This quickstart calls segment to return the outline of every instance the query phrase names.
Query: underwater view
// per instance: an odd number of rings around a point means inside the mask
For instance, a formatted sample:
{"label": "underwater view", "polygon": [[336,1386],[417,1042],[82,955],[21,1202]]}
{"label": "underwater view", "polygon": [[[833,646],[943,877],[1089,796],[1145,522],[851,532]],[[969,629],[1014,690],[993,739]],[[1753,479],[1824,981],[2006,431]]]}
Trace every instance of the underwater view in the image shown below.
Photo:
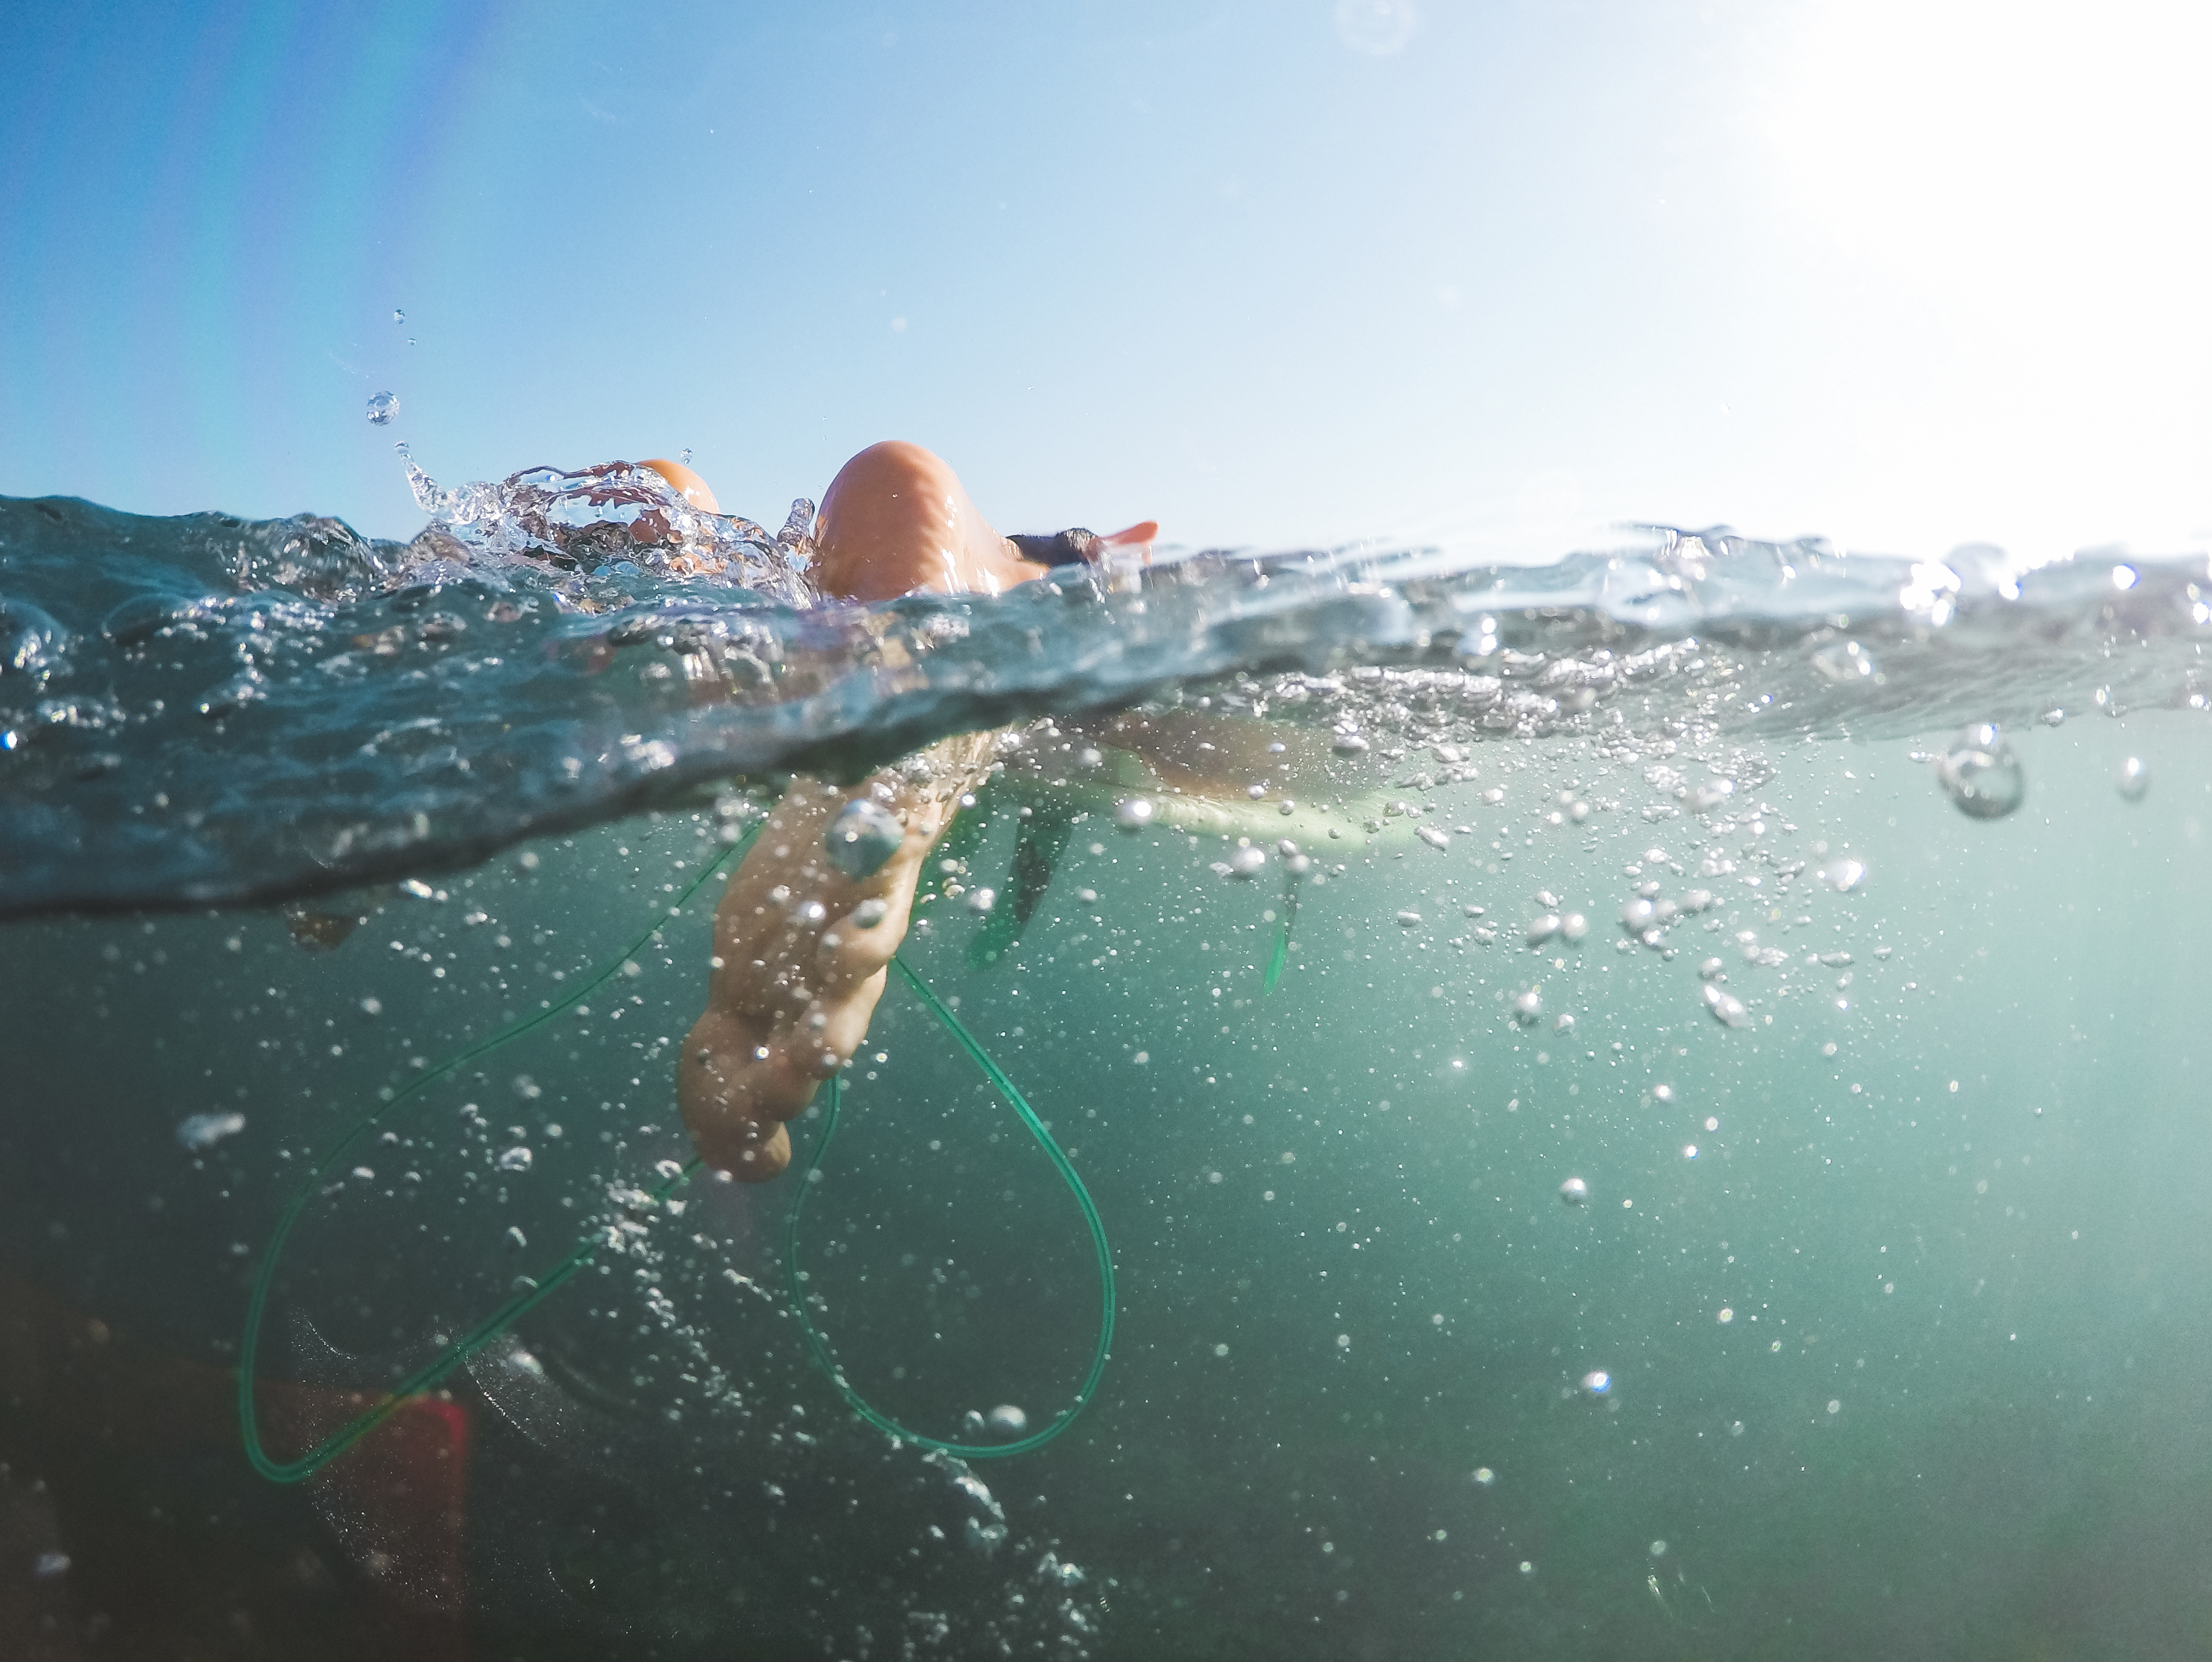
{"label": "underwater view", "polygon": [[[1542,567],[1481,566],[1438,549],[1183,552],[1065,568],[1002,594],[810,600],[811,502],[786,530],[694,511],[653,472],[623,467],[446,492],[416,471],[430,526],[402,545],[324,519],[144,519],[63,499],[0,502],[0,862],[5,865],[7,1527],[41,1568],[18,1629],[74,1600],[127,1655],[173,1637],[325,1655],[957,1656],[2195,1656],[2209,1645],[2211,1155],[2194,1106],[2212,774],[2205,557],[2011,568],[1991,549],[1921,562],[1656,529]],[[790,1127],[796,1170],[758,1186],[699,1165],[678,1104],[678,1050],[708,1002],[720,887],[785,790],[869,804],[870,770],[986,725],[996,737],[925,868],[892,986],[860,1045]]]}
{"label": "underwater view", "polygon": [[101,3],[10,15],[0,160],[0,1662],[2208,1662],[2212,1648],[2212,307],[2211,10],[2154,0],[840,0],[812,5]]}

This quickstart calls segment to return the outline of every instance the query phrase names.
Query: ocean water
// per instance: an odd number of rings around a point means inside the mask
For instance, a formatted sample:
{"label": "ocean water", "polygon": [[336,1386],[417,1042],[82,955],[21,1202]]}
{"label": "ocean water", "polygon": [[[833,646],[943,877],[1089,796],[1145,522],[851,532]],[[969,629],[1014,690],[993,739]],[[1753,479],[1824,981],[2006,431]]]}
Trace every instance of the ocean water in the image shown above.
{"label": "ocean water", "polygon": [[[1925,562],[1656,530],[1545,567],[1498,567],[1447,548],[1205,552],[1006,596],[856,609],[805,604],[805,523],[683,522],[648,482],[538,476],[424,496],[431,528],[400,546],[321,520],[143,519],[76,502],[0,502],[0,1288],[1,1636],[9,1654],[912,1657],[2199,1657],[2212,1649],[2212,1156],[2202,1086],[2212,749],[2204,710],[2205,558],[2094,555],[2024,573],[1988,549]],[[847,779],[936,737],[988,725],[1020,736],[954,838],[904,955],[1019,1084],[1082,1173],[1112,1240],[1118,1325],[1097,1397],[1042,1451],[968,1464],[898,1445],[853,1416],[813,1366],[786,1300],[783,1222],[795,1182],[685,1185],[679,1212],[634,1200],[690,1153],[672,1101],[673,1050],[703,1004],[712,895],[669,907],[799,770]],[[1101,1313],[1083,1221],[1042,1154],[926,1012],[895,986],[846,1080],[846,1124],[809,1199],[803,1283],[852,1386],[904,1424],[943,1439],[1003,1404],[1046,1424],[1081,1380]],[[271,1448],[297,1453],[596,1229],[619,1243],[419,1403],[301,1485],[257,1477],[240,1448],[230,1377],[255,1268],[307,1168],[380,1097],[615,962],[657,916],[659,931],[580,1007],[410,1095],[307,1204],[276,1279],[257,1372]],[[1130,759],[1127,711],[1215,759],[1180,803]],[[963,903],[985,885],[1035,901],[1020,931]]]}

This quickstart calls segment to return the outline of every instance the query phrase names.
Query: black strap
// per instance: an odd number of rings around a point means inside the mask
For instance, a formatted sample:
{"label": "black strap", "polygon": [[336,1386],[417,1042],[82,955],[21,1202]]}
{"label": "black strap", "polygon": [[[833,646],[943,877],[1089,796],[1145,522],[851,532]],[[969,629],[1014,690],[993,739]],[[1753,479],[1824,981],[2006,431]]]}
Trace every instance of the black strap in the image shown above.
{"label": "black strap", "polygon": [[1009,539],[1025,558],[1050,567],[1087,563],[1098,538],[1088,529],[1074,528],[1050,535],[1032,534],[1011,536]]}

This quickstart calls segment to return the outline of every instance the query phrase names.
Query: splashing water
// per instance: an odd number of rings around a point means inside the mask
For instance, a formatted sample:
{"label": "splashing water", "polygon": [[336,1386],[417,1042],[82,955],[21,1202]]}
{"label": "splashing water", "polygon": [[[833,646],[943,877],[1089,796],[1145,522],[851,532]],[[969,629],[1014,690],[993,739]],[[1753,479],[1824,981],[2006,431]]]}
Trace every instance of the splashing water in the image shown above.
{"label": "splashing water", "polygon": [[[1545,567],[1500,567],[1443,549],[1186,553],[1138,573],[1060,573],[996,597],[918,596],[873,607],[822,603],[807,583],[813,505],[799,500],[781,531],[693,509],[653,470],[623,464],[444,488],[408,458],[407,478],[432,522],[405,544],[367,539],[331,519],[138,518],[70,500],[0,501],[0,915],[277,899],[470,863],[523,837],[712,797],[791,769],[848,778],[950,733],[1137,705],[1152,719],[1240,714],[1316,737],[1332,794],[1428,789],[1473,777],[1479,747],[1499,739],[1580,733],[1669,792],[1644,817],[1737,813],[1766,766],[1713,751],[1714,780],[1675,779],[1675,753],[1778,736],[1891,736],[1947,720],[2018,720],[2062,706],[2204,707],[2204,558],[2136,561],[2136,583],[2115,593],[2101,564],[2061,564],[2015,579],[1984,553],[1951,567],[1709,533],[1650,530]],[[1304,836],[1322,834],[1258,760],[1248,795]],[[1578,822],[1589,808],[1571,792],[1554,817]],[[1424,841],[1449,849],[1448,828],[1419,824]]]}

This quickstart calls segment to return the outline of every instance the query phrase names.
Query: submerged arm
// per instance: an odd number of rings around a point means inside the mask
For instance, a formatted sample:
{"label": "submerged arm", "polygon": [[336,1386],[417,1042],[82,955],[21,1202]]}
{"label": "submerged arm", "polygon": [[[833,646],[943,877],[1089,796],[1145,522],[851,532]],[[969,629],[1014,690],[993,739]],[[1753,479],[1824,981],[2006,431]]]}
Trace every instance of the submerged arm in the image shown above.
{"label": "submerged arm", "polygon": [[[788,1164],[790,1144],[782,1124],[806,1108],[821,1081],[837,1072],[864,1040],[891,960],[907,932],[924,861],[980,772],[981,746],[972,738],[948,742],[907,767],[886,770],[852,791],[797,779],[733,874],[716,915],[714,972],[707,1009],[686,1040],[678,1074],[678,1104],[694,1142],[708,1163],[747,1181],[771,1179]],[[885,864],[861,878],[849,877],[829,860],[824,834],[847,802],[870,795],[903,823],[904,839]]]}

